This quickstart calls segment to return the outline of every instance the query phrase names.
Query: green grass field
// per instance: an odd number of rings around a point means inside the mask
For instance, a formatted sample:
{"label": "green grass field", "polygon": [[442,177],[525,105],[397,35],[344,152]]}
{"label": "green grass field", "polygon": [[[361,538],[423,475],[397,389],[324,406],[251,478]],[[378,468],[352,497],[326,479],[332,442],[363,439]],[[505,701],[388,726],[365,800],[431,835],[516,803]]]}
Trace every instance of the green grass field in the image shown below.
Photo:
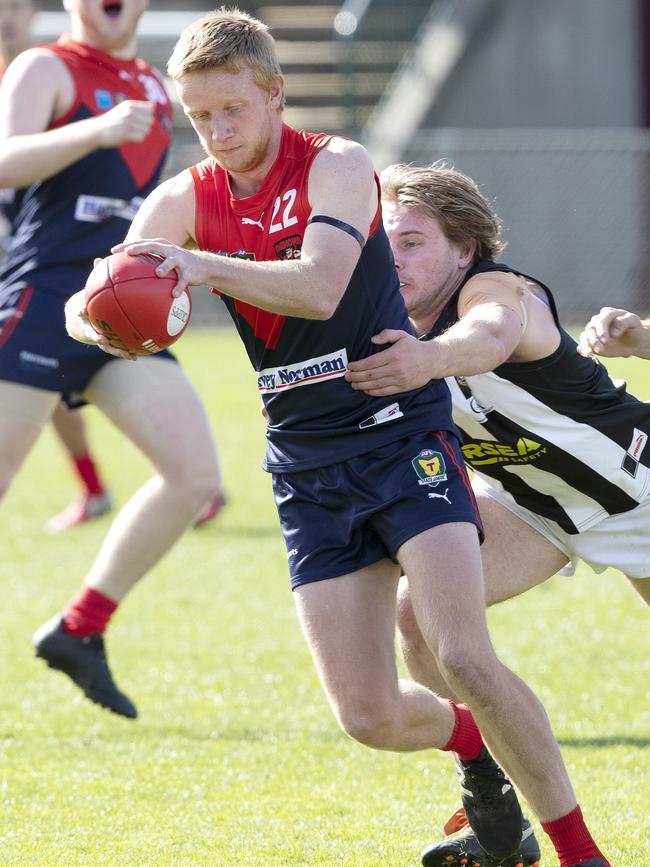
{"label": "green grass field", "polygon": [[[4,590],[0,619],[0,710],[2,818],[0,829],[0,865],[261,865],[352,865],[382,867],[417,865],[422,846],[439,836],[442,823],[458,805],[457,783],[450,757],[434,752],[406,755],[373,752],[350,741],[338,730],[321,691],[293,611],[285,558],[267,476],[259,468],[264,439],[254,381],[233,331],[194,329],[177,345],[180,357],[206,401],[220,445],[229,506],[217,522],[188,534],[124,602],[108,635],[108,649],[117,681],[137,702],[141,717],[132,723],[96,708],[61,674],[51,672],[32,656],[31,633],[77,589],[106,529],[108,517],[53,539],[42,531],[44,519],[65,505],[74,487],[70,472],[50,430],[46,430],[3,505],[0,568]],[[620,575],[610,571],[598,577],[583,567],[574,578],[558,578],[490,612],[491,629],[501,657],[532,685],[547,707],[590,827],[616,867],[650,864],[649,802],[650,798],[650,635],[647,612]],[[149,472],[141,458],[93,409],[87,411],[93,442],[119,504]],[[619,360],[610,366],[641,396],[650,400],[650,363]],[[544,865],[556,864],[543,834]]]}

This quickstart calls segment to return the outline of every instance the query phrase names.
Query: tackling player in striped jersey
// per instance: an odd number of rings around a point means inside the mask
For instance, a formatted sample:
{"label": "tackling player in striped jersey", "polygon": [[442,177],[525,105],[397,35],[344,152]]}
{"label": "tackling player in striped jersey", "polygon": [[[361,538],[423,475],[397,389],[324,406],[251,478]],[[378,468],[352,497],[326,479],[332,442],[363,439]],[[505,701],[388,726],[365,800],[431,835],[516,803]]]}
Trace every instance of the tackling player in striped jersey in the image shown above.
{"label": "tackling player in striped jersey", "polygon": [[[500,221],[472,179],[440,163],[426,169],[396,164],[381,174],[385,221],[404,297],[419,339],[403,331],[383,331],[372,342],[390,348],[361,361],[350,362],[349,382],[370,394],[386,397],[434,378],[447,377],[453,396],[453,417],[461,432],[464,458],[474,471],[473,485],[487,533],[482,553],[488,605],[512,597],[546,580],[571,560],[581,558],[599,573],[610,565],[624,572],[647,603],[650,599],[650,471],[650,407],[613,382],[602,365],[577,353],[577,344],[561,326],[551,291],[540,282],[494,260],[501,253]],[[402,584],[399,622],[407,665],[415,679],[443,695],[449,694],[415,621],[406,583]],[[556,845],[561,867],[577,864],[603,865],[602,855],[585,836],[577,851],[565,833],[580,812],[542,825]],[[424,856],[425,865],[460,864],[469,856],[479,865],[491,864],[470,832],[431,848]],[[532,833],[507,865],[532,865],[540,856]]]}

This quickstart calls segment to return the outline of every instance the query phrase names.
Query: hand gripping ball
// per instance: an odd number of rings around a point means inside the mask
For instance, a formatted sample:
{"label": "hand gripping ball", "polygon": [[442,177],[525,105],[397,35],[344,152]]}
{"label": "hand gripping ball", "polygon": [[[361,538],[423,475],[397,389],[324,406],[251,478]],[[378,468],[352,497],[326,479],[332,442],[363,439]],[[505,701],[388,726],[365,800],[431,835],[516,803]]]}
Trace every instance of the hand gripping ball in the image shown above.
{"label": "hand gripping ball", "polygon": [[157,277],[155,270],[163,258],[148,253],[133,255],[120,252],[102,259],[95,267],[86,282],[85,293],[87,314],[93,328],[114,345],[140,355],[156,353],[177,341],[189,323],[192,305],[190,292],[186,289],[178,298],[172,297],[172,290],[178,280],[175,270],[165,277]]}

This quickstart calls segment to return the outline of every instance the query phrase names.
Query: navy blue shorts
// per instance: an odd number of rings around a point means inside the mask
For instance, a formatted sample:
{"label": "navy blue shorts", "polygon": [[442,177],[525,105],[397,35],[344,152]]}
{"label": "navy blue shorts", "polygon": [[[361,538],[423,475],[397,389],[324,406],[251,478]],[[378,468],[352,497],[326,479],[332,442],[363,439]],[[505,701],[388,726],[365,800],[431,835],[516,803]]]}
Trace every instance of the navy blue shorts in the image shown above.
{"label": "navy blue shorts", "polygon": [[[95,347],[83,344],[70,338],[65,329],[64,305],[68,295],[62,293],[62,287],[72,287],[71,294],[83,285],[85,277],[76,270],[65,272],[60,270],[50,276],[39,275],[35,286],[24,281],[12,285],[0,284],[0,379],[49,391],[59,392],[70,407],[84,404],[83,394],[95,374],[114,357]],[[158,357],[173,357],[168,351],[162,351]]]}
{"label": "navy blue shorts", "polygon": [[287,549],[292,588],[354,572],[385,558],[395,559],[397,551],[405,541],[432,527],[453,522],[475,523],[482,538],[482,526],[458,442],[454,436],[444,431],[436,431],[402,439],[341,463],[318,469],[292,473],[273,473],[273,490]]}

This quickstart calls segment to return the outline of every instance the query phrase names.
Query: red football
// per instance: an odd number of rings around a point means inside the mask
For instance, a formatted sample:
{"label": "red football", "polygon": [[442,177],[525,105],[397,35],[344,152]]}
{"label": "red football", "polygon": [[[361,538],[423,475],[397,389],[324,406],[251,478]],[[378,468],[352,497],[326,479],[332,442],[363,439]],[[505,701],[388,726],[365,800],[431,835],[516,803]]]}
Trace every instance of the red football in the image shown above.
{"label": "red football", "polygon": [[94,329],[113,343],[134,353],[144,355],[158,352],[175,342],[183,333],[189,321],[191,312],[191,295],[187,289],[177,298],[172,297],[172,290],[178,280],[175,270],[165,277],[157,277],[155,270],[162,260],[159,256],[146,253],[133,256],[121,251],[102,259],[91,272],[85,287],[87,314]]}

